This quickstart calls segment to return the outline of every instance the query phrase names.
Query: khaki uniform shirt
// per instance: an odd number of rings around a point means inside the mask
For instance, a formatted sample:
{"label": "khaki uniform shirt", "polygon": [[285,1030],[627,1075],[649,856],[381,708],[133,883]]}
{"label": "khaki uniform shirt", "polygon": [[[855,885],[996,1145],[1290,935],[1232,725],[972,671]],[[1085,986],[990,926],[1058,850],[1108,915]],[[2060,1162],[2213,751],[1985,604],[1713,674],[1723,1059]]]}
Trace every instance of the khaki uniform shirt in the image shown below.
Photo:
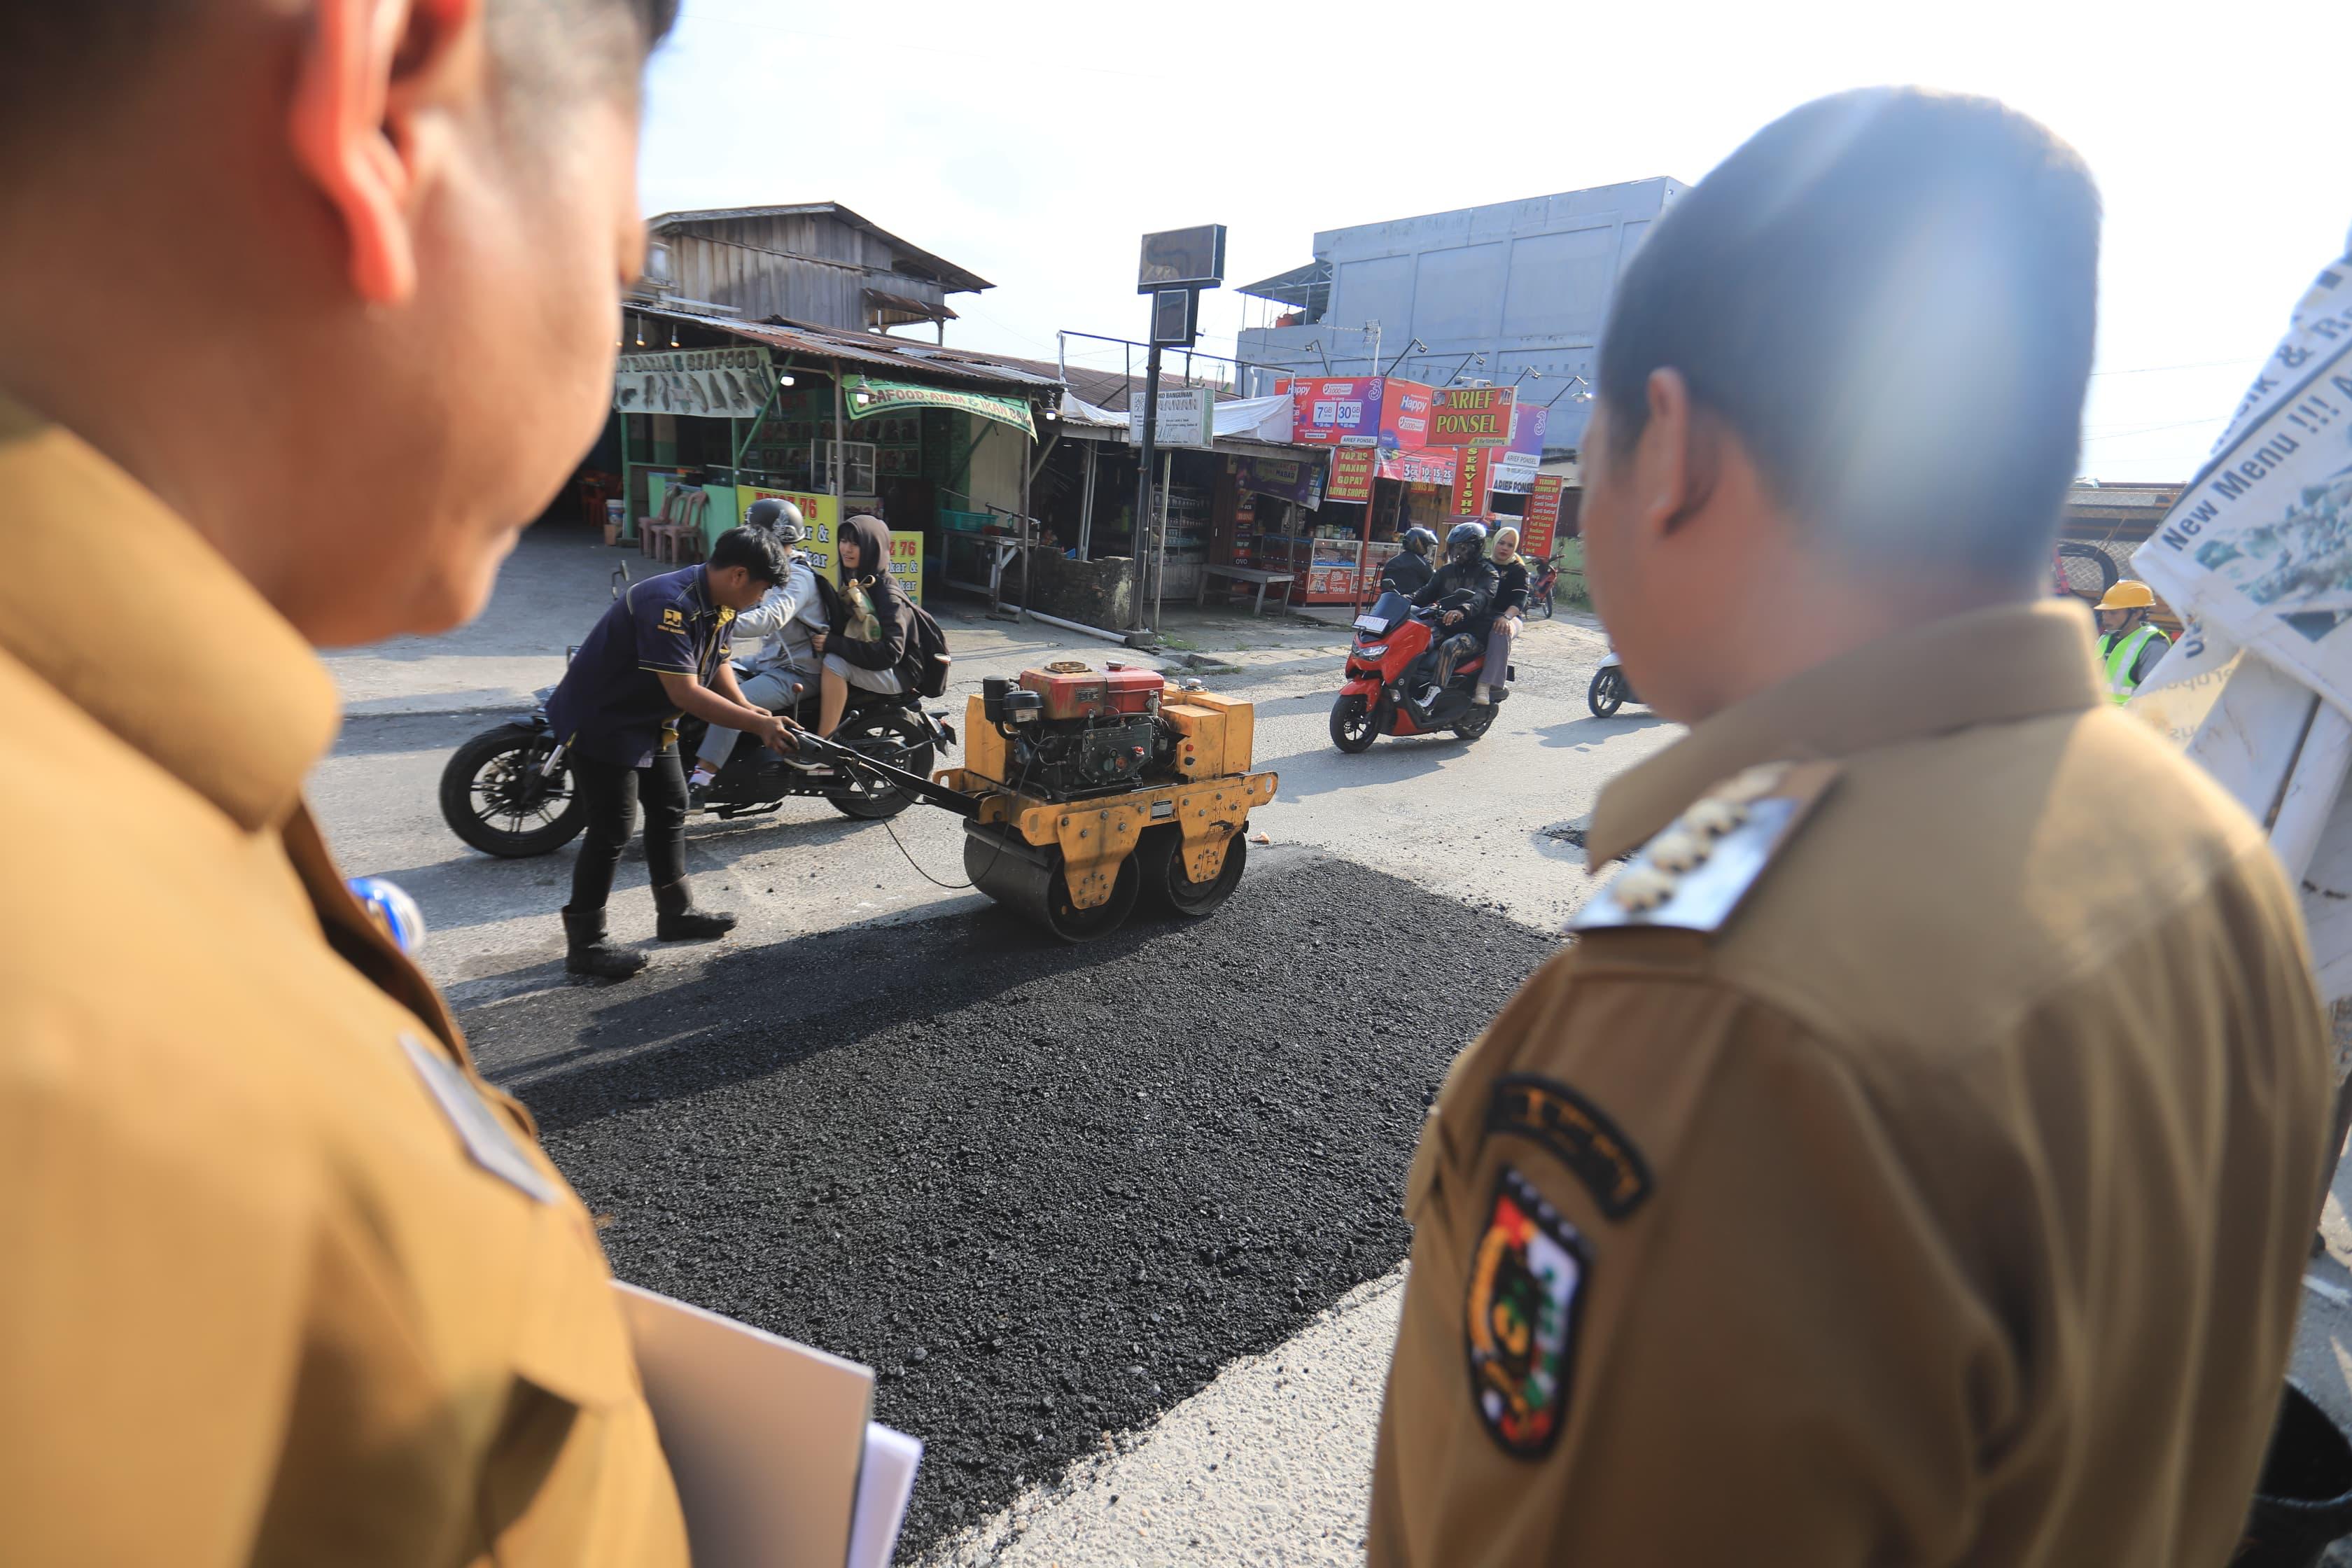
{"label": "khaki uniform shirt", "polygon": [[297,793],[338,721],[332,683],[297,633],[181,521],[76,437],[0,403],[0,499],[9,554],[0,576],[0,1557],[27,1565],[683,1564],[683,1526],[590,1217],[538,1149],[526,1113],[479,1079],[443,1004],[349,897]]}
{"label": "khaki uniform shirt", "polygon": [[2255,825],[2210,781],[2099,697],[2081,611],[2056,604],[1981,612],[1906,632],[1736,704],[1607,788],[1589,837],[1594,865],[1648,846],[1587,912],[1577,942],[1540,971],[1451,1069],[1406,1183],[1416,1239],[1378,1446],[1370,1546],[1373,1564],[1802,1565],[2222,1564],[2238,1535],[2276,1408],[2326,1166],[2330,1053],[2293,894]]}

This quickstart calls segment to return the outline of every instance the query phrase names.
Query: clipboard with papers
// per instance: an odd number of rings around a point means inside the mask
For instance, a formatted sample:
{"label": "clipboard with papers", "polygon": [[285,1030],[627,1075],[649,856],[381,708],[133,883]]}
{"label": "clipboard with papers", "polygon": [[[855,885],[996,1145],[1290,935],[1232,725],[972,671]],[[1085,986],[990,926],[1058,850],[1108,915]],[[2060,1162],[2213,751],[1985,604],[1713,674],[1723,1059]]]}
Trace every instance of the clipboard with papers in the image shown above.
{"label": "clipboard with papers", "polygon": [[870,1369],[688,1304],[615,1281],[652,1415],[675,1479],[697,1568],[884,1568],[891,1559],[920,1459],[920,1441],[871,1422],[873,1374]]}

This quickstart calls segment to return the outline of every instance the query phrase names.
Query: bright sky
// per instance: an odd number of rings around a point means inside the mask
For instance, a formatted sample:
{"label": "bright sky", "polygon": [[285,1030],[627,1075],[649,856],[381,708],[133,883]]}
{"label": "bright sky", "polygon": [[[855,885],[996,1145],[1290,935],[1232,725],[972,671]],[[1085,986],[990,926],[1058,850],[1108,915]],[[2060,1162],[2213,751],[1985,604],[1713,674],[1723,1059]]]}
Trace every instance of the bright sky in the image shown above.
{"label": "bright sky", "polygon": [[[908,0],[862,7],[688,0],[677,34],[654,64],[642,176],[646,211],[830,199],[997,283],[992,291],[953,296],[950,343],[1051,360],[1058,328],[1139,338],[1146,323],[1133,284],[1140,233],[1210,221],[1229,225],[1227,280],[1244,283],[1310,260],[1315,231],[1662,174],[1695,182],[1755,129],[1801,101],[1846,87],[1899,80],[1995,95],[2036,116],[2083,152],[2101,184],[2107,211],[2099,349],[2082,470],[2104,479],[2183,479],[2195,468],[2311,276],[2342,251],[2352,211],[2342,147],[2341,58],[2352,29],[2343,0],[2297,0],[2195,11],[2063,0],[1947,6],[1815,3],[1579,5],[1499,0],[1475,6],[1257,3],[1139,6],[1042,0],[992,6]],[[1204,349],[1230,354],[1244,301],[1229,289],[1204,300]],[[1120,350],[1072,341],[1071,363],[1118,367]]]}

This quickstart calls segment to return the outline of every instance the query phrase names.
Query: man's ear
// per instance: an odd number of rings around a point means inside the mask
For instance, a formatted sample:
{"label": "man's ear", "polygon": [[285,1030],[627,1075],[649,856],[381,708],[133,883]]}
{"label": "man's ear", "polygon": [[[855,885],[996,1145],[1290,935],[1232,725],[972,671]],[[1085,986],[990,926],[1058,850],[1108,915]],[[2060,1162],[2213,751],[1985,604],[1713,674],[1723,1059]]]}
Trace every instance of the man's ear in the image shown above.
{"label": "man's ear", "polygon": [[296,161],[336,213],[345,232],[350,281],[362,300],[374,305],[404,303],[415,291],[415,198],[438,152],[428,121],[446,100],[454,78],[470,74],[478,80],[484,0],[313,0],[310,31],[298,63],[289,130]]}
{"label": "man's ear", "polygon": [[1686,381],[1676,369],[1663,367],[1652,371],[1645,384],[1647,419],[1637,443],[1636,467],[1641,524],[1661,535],[1674,532],[1707,503],[1716,487],[1718,456],[1715,447],[1720,433],[1692,399]]}

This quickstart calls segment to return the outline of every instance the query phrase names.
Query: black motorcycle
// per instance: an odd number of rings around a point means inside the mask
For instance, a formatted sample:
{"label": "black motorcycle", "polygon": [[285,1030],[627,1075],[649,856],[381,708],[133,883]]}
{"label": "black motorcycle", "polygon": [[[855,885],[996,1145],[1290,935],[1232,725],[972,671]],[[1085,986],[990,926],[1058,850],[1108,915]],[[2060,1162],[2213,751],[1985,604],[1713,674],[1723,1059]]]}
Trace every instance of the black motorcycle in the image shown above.
{"label": "black motorcycle", "polygon": [[[495,857],[527,858],[551,853],[578,835],[585,826],[585,805],[572,785],[562,746],[553,733],[544,708],[552,688],[540,692],[532,713],[478,735],[457,749],[442,773],[438,799],[446,821],[463,841]],[[820,796],[846,816],[866,821],[896,816],[918,798],[911,790],[876,777],[854,776],[837,765],[814,773],[793,766],[756,741],[744,735],[691,810],[725,820],[771,812],[793,796]],[[929,776],[939,752],[957,742],[944,709],[926,709],[917,695],[872,693],[854,689],[834,742],[908,773]],[[679,721],[677,744],[685,759],[693,758],[708,729],[707,721],[688,715]],[[804,728],[815,727],[817,700],[813,691],[793,716]]]}

